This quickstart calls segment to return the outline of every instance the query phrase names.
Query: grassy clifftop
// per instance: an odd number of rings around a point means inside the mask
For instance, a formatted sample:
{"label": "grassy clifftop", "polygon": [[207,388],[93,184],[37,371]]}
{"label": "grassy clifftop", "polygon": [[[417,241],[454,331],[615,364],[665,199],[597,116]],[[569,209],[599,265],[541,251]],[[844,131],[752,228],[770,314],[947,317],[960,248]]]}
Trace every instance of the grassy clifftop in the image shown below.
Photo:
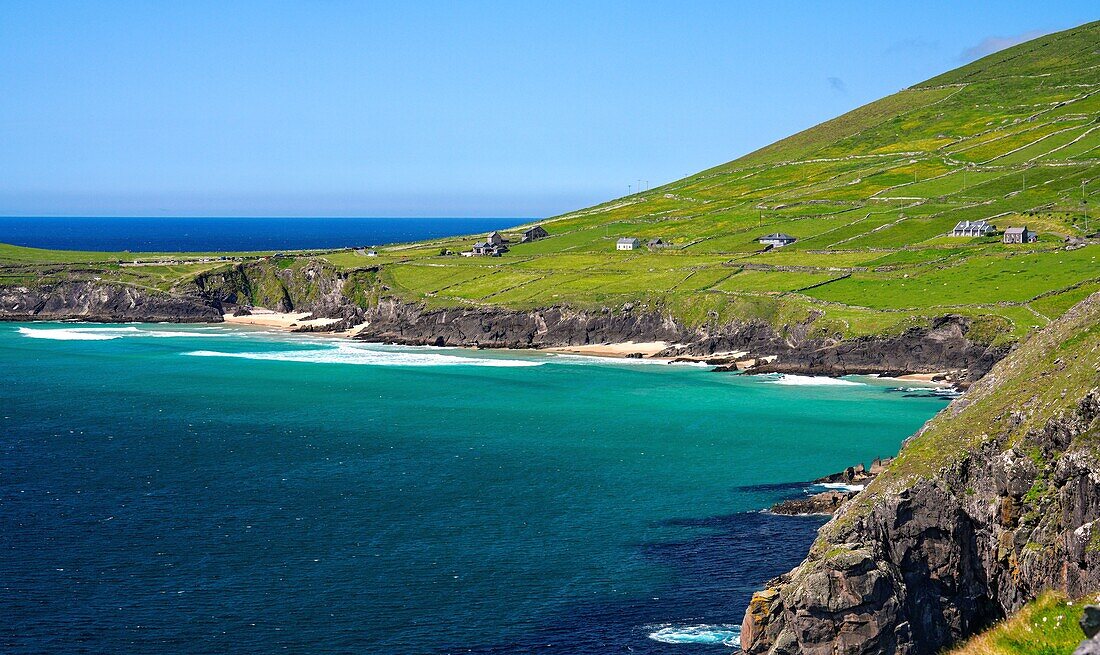
{"label": "grassy clifftop", "polygon": [[[812,318],[821,333],[849,336],[887,332],[950,312],[978,316],[989,340],[1012,340],[1046,324],[1100,286],[1098,246],[1066,250],[1066,238],[1085,244],[1100,222],[1100,209],[1086,228],[1087,207],[1100,193],[1100,21],[1035,40],[995,54],[872,103],[738,159],[664,186],[544,221],[550,238],[518,245],[518,230],[507,234],[512,249],[501,258],[441,255],[468,250],[477,238],[456,238],[382,248],[376,258],[351,250],[316,255],[345,270],[379,266],[386,294],[432,306],[495,306],[520,309],[564,304],[579,309],[633,305],[667,313],[691,325],[760,319],[776,325]],[[165,289],[218,262],[156,262],[108,269],[107,277]],[[74,258],[10,248],[0,251],[0,281],[26,279],[37,265],[50,261],[63,268],[50,274],[76,275],[72,262],[96,260],[87,254]],[[1037,243],[1002,245],[999,236],[960,238],[945,236],[958,221],[987,219],[1000,229],[1025,225],[1039,235]],[[662,239],[670,246],[619,253],[616,238]],[[793,245],[765,251],[756,238],[776,231],[797,237]]]}

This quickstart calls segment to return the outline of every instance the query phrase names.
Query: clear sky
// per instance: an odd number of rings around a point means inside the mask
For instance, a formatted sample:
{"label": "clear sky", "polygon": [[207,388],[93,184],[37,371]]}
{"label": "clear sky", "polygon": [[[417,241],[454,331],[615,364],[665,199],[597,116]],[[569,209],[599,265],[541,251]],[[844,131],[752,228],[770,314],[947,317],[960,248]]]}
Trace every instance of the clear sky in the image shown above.
{"label": "clear sky", "polygon": [[68,2],[0,0],[0,215],[343,216],[548,216],[622,195],[639,180],[658,185],[725,161],[1011,43],[1100,18],[1095,1],[1087,2],[546,2],[245,2]]}

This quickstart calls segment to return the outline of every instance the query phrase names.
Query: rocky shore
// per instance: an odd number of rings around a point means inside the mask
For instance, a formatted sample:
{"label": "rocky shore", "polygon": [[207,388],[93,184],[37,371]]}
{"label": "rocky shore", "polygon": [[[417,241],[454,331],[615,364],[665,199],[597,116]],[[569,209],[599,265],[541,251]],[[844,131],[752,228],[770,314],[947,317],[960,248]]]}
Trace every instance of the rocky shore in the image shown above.
{"label": "rocky shore", "polygon": [[861,493],[844,503],[820,533],[805,562],[755,594],[745,614],[740,644],[748,655],[831,655],[835,653],[902,655],[932,655],[1011,614],[1044,591],[1055,590],[1075,599],[1100,588],[1100,334],[1100,294],[1095,294],[1031,338],[907,442],[900,453]]}
{"label": "rocky shore", "polygon": [[777,328],[761,321],[689,327],[654,308],[629,304],[592,310],[551,307],[522,311],[493,307],[429,308],[388,297],[375,268],[344,273],[317,259],[302,266],[284,269],[267,262],[252,262],[197,276],[193,281],[167,291],[89,280],[0,288],[0,320],[44,320],[212,322],[259,307],[279,312],[309,313],[295,328],[302,331],[341,332],[354,328],[355,339],[409,345],[468,346],[491,348],[546,348],[597,347],[602,344],[665,342],[672,345],[659,352],[626,354],[711,361],[721,370],[746,370],[813,375],[951,373],[962,387],[980,377],[1008,351],[1002,347],[991,347],[969,338],[970,319],[952,314],[898,334],[850,339],[816,334],[811,316],[806,322]]}
{"label": "rocky shore", "polygon": [[813,481],[809,484],[821,487],[827,487],[825,491],[797,498],[788,499],[775,504],[769,509],[772,513],[784,515],[806,515],[810,514],[831,515],[837,512],[846,502],[850,500],[877,476],[893,460],[889,459],[875,459],[869,467],[865,467],[862,463],[839,472]]}

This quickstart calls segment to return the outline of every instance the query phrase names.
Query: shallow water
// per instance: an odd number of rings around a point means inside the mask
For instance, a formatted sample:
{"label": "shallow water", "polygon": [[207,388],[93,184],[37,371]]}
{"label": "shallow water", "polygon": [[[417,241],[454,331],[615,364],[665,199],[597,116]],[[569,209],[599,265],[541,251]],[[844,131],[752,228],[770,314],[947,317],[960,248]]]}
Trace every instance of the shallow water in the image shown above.
{"label": "shallow water", "polygon": [[542,354],[376,346],[223,326],[0,324],[0,618],[0,650],[8,653],[77,652],[269,653],[274,651],[381,653],[728,653],[751,590],[800,561],[822,518],[765,515],[758,509],[807,489],[806,480],[896,451],[900,442],[946,403],[942,398],[895,392],[885,381],[715,374],[705,368]]}

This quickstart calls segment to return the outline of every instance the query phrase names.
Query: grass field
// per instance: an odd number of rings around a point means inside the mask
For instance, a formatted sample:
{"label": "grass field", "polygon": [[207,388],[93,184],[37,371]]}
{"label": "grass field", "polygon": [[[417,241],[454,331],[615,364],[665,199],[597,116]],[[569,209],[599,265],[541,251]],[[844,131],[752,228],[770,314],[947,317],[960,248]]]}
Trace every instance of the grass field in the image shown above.
{"label": "grass field", "polygon": [[[599,308],[639,302],[691,323],[789,319],[817,315],[853,334],[893,330],[917,319],[951,312],[1001,317],[1005,335],[1014,338],[1056,317],[1100,282],[1097,239],[1088,237],[1100,222],[1100,100],[1100,23],[1093,23],[1010,48],[880,100],[740,158],[655,189],[542,221],[551,236],[532,243],[518,243],[519,230],[505,231],[511,250],[499,258],[460,257],[481,235],[381,248],[376,258],[349,251],[290,255],[320,257],[341,270],[380,268],[387,294],[437,307],[492,305],[521,309],[548,305]],[[186,283],[198,272],[266,253],[192,254],[62,252],[0,246],[0,280],[11,284],[91,275],[162,290]],[[945,236],[958,221],[983,219],[1001,228],[1026,225],[1041,236],[1037,243],[1008,246],[995,237],[971,239]],[[618,253],[614,241],[622,236],[665,240],[667,247]],[[787,232],[798,240],[786,248],[766,250],[756,239],[770,232]]]}

